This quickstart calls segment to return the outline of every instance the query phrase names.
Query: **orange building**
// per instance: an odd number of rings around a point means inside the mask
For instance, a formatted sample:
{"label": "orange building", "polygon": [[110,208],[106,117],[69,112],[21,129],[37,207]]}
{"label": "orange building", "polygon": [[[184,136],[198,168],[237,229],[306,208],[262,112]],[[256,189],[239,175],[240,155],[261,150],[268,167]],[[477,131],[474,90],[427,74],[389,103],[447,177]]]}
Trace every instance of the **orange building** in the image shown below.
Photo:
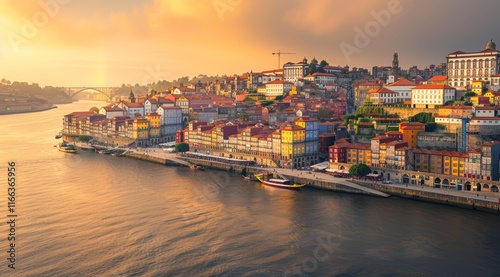
{"label": "orange building", "polygon": [[417,141],[418,133],[426,131],[425,130],[425,124],[418,122],[401,122],[399,125],[399,130],[403,135],[403,141],[407,142],[409,147],[412,148],[417,148]]}

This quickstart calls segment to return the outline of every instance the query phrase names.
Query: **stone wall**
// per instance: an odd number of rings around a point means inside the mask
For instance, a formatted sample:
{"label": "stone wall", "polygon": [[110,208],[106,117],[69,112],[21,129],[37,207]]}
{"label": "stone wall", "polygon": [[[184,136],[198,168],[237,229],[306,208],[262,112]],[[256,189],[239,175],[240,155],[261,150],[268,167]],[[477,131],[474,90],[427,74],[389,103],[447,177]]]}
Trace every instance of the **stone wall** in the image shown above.
{"label": "stone wall", "polygon": [[406,119],[410,117],[423,112],[427,113],[431,113],[435,115],[434,116],[438,114],[438,109],[429,108],[429,109],[422,108],[418,108],[398,107],[384,107],[384,111],[389,114],[398,114],[402,119]]}

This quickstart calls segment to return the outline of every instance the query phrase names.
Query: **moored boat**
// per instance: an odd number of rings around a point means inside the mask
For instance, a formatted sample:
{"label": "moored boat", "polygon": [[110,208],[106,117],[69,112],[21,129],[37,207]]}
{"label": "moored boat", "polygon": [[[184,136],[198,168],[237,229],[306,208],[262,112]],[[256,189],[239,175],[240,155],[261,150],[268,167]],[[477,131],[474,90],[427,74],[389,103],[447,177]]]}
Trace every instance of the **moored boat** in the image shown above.
{"label": "moored boat", "polygon": [[58,150],[62,152],[71,153],[75,153],[79,150],[75,147],[75,145],[62,142],[57,145]]}
{"label": "moored boat", "polygon": [[189,169],[190,168],[192,170],[205,171],[206,168],[204,166],[198,165],[190,165]]}
{"label": "moored boat", "polygon": [[289,180],[282,178],[268,178],[270,179],[265,178],[264,174],[255,174],[256,179],[265,185],[270,186],[281,188],[290,189],[298,189],[305,186],[307,184],[294,183]]}

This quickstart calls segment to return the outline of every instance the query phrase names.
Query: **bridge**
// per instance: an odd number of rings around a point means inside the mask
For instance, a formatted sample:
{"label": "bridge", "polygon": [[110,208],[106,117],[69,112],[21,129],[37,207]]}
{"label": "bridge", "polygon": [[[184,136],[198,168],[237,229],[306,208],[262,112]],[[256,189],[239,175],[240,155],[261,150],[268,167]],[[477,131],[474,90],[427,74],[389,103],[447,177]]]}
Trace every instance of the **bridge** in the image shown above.
{"label": "bridge", "polygon": [[84,91],[92,91],[97,92],[106,96],[108,100],[112,100],[113,96],[115,96],[116,92],[119,88],[120,87],[68,87],[64,88],[65,93],[72,99],[78,94]]}

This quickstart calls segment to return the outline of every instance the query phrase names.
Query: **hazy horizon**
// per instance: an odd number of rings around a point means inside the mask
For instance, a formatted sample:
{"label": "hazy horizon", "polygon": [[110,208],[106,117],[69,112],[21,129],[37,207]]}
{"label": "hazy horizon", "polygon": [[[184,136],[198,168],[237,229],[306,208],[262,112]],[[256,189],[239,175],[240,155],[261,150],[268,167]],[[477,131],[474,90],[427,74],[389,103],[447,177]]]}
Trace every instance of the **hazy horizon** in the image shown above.
{"label": "hazy horizon", "polygon": [[490,39],[499,44],[500,36],[493,19],[500,8],[500,2],[492,0],[480,0],[472,3],[465,0],[435,2],[430,0],[414,1],[409,0],[343,1],[318,0],[313,2],[301,0],[252,1],[238,0],[214,0],[80,1],[64,0],[18,1],[0,0],[3,9],[0,13],[0,57],[2,61],[0,78],[56,86],[119,86],[123,84],[144,84],[162,80],[173,80],[183,76],[238,74],[251,71],[257,72],[277,68],[278,58],[271,53],[279,51],[297,53],[281,56],[281,63],[315,57],[319,60],[325,59],[332,65],[346,65],[365,68],[371,71],[372,66],[391,65],[393,51],[399,52],[400,67],[406,69],[414,65],[422,69],[430,65],[445,62],[447,54],[456,51],[481,51]]}

